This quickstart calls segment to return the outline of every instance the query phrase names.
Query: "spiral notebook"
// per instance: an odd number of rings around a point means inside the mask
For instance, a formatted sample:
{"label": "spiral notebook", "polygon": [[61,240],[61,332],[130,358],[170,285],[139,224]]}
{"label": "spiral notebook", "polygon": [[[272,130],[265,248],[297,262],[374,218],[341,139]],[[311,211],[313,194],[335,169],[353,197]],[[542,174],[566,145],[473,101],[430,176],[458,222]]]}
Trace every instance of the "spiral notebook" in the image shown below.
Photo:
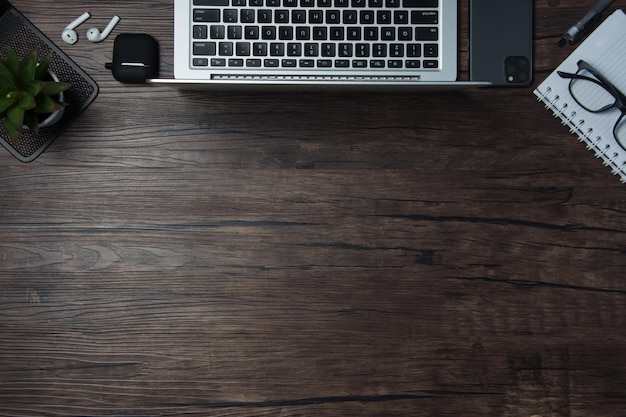
{"label": "spiral notebook", "polygon": [[[571,55],[533,91],[539,101],[543,102],[571,131],[610,168],[614,174],[619,176],[622,182],[626,184],[626,150],[619,145],[614,135],[614,127],[621,116],[621,111],[616,108],[597,113],[588,112],[575,101],[570,92],[570,80],[561,77],[556,71],[577,73],[579,60],[583,60],[591,65],[607,80],[620,90],[621,94],[626,94],[626,16],[622,10],[617,10],[612,14],[585,39]],[[594,100],[593,92],[581,91],[577,97],[579,102],[587,99]],[[626,123],[626,116],[622,123]],[[622,141],[625,148],[626,141]]]}

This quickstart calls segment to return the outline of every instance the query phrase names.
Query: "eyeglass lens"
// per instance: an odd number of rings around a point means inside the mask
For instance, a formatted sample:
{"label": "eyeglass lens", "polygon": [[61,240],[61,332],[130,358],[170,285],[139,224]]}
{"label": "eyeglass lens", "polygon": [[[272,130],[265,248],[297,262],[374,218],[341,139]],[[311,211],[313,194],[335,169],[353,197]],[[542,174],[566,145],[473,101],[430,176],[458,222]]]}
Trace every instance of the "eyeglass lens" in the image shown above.
{"label": "eyeglass lens", "polygon": [[[594,112],[601,111],[611,106],[615,103],[615,97],[605,88],[600,84],[590,81],[582,79],[572,79],[570,83],[570,92],[579,104],[588,110]],[[576,74],[581,75],[595,79],[594,74],[584,69],[580,69]]]}
{"label": "eyeglass lens", "polygon": [[612,110],[615,112],[616,122],[614,129],[614,135],[619,144],[622,148],[626,149],[626,117],[615,107],[616,99],[610,91],[606,89],[593,73],[585,69],[580,69],[577,74],[597,80],[597,83],[589,80],[575,78],[570,81],[570,92],[576,101],[583,107],[591,112],[600,112]]}

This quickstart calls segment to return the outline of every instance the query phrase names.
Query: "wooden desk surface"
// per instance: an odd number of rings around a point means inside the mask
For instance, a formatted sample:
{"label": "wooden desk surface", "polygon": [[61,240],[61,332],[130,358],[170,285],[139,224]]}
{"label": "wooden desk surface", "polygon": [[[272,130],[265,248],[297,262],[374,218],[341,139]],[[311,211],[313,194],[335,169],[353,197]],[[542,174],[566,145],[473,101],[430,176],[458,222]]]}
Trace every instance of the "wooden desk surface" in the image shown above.
{"label": "wooden desk surface", "polygon": [[[172,75],[172,1],[152,0],[123,2],[14,0],[13,4],[55,41],[65,25],[88,8],[94,17],[79,29],[82,38],[74,47],[56,42],[98,82],[102,91],[94,104],[36,161],[24,165],[0,149],[0,415],[5,416],[498,416],[626,416],[626,187],[534,99],[532,88],[470,91],[450,94],[309,94],[183,93],[162,87],[119,85],[103,67],[111,58],[113,37],[98,45],[86,41],[83,32],[93,25],[103,28],[115,12],[123,18],[115,32],[148,32],[161,42],[163,76]],[[573,50],[555,46],[564,29],[586,13],[596,0],[574,1],[536,1],[536,86]],[[461,46],[467,40],[467,0],[461,2]],[[461,48],[462,78],[467,78],[467,49]],[[610,8],[626,7],[623,0]]]}

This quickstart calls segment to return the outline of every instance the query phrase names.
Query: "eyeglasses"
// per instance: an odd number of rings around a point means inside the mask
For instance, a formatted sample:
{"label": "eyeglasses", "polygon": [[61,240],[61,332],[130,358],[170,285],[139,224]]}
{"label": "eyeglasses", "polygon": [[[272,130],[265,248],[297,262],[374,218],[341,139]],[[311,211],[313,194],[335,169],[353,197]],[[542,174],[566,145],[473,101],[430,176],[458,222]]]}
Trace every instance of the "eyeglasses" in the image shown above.
{"label": "eyeglasses", "polygon": [[619,110],[621,114],[614,125],[613,132],[614,137],[618,145],[626,152],[626,96],[594,68],[588,63],[583,60],[578,60],[578,70],[575,74],[559,71],[556,72],[563,78],[570,79],[569,88],[570,94],[579,105],[586,110],[592,113],[601,113],[615,108]]}

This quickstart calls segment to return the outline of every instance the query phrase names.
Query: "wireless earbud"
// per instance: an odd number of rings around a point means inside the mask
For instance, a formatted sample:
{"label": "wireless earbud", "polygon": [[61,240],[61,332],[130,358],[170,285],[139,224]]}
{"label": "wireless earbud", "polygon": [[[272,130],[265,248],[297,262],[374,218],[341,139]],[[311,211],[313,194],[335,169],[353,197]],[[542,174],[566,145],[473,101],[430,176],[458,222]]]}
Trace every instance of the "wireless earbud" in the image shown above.
{"label": "wireless earbud", "polygon": [[116,14],[106,27],[102,33],[96,28],[90,28],[87,32],[87,40],[94,42],[100,42],[104,40],[109,35],[120,20],[120,19]]}
{"label": "wireless earbud", "polygon": [[62,33],[62,37],[63,41],[69,44],[75,44],[78,40],[78,36],[75,30],[79,25],[83,23],[90,18],[90,14],[87,12],[85,12],[67,26]]}

